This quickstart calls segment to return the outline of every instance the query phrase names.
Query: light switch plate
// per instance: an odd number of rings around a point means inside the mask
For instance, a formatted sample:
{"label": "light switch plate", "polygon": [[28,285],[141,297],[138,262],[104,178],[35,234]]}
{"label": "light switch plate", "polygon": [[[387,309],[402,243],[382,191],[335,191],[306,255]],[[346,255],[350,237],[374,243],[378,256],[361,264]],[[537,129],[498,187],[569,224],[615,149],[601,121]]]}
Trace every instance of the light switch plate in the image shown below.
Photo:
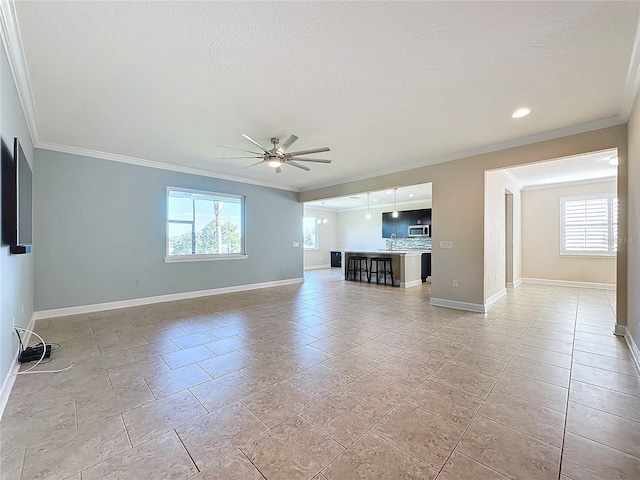
{"label": "light switch plate", "polygon": [[445,249],[452,249],[453,247],[453,241],[440,241],[440,248]]}
{"label": "light switch plate", "polygon": [[299,247],[300,243],[299,245],[299,242],[293,242],[293,247]]}

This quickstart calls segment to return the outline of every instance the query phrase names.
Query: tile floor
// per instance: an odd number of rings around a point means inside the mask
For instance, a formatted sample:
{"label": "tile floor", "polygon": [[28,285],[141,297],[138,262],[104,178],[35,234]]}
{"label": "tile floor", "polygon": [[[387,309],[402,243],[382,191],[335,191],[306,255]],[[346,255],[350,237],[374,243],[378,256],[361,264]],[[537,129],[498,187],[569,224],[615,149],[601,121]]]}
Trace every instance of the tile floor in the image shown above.
{"label": "tile floor", "polygon": [[598,290],[522,285],[494,305],[487,316],[429,306],[429,284],[407,290],[340,281],[338,269],[309,272],[303,284],[45,320],[37,323],[37,331],[48,341],[62,344],[45,369],[57,369],[75,363],[70,372],[18,376],[0,426],[1,480],[154,478],[206,480],[263,479],[273,480],[428,479],[640,479],[640,377],[623,340],[612,335],[614,293]]}

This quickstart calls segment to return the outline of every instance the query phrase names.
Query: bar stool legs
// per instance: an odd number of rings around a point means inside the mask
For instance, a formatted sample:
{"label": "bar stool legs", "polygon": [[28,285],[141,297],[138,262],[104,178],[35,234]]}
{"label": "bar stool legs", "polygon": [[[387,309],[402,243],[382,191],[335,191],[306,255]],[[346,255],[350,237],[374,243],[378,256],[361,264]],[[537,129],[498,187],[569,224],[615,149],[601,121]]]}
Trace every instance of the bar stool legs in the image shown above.
{"label": "bar stool legs", "polygon": [[[376,278],[376,284],[380,284],[380,275],[383,275],[384,285],[387,285],[387,276],[390,276],[390,282],[391,286],[394,286],[393,274],[392,257],[372,257],[369,270],[369,283],[371,283],[371,278],[375,272]],[[380,263],[382,263],[382,271],[380,268]],[[374,261],[375,263],[375,271],[374,270]]]}
{"label": "bar stool legs", "polygon": [[347,260],[347,270],[345,278],[348,282],[350,274],[353,274],[353,281],[358,281],[362,282],[362,274],[364,273],[369,281],[369,269],[367,263],[367,257],[363,256],[349,256]]}

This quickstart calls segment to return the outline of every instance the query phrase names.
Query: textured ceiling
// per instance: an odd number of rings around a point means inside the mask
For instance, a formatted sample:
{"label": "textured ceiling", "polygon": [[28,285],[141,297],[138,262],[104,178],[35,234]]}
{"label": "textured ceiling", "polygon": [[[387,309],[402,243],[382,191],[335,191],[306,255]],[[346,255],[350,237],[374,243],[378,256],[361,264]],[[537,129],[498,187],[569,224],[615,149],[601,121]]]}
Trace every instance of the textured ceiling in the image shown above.
{"label": "textured ceiling", "polygon": [[[306,189],[418,166],[474,149],[621,115],[617,123],[625,122],[625,89],[638,23],[639,2],[63,2],[16,2],[15,7],[37,119],[36,143],[45,148],[85,149],[215,172],[294,189]],[[280,175],[265,165],[244,169],[252,160],[215,160],[235,153],[212,145],[216,143],[242,148],[252,147],[240,134],[244,132],[268,147],[270,136],[298,135],[297,150],[329,145],[331,165],[310,164],[311,173],[286,166]],[[524,104],[533,110],[527,118],[512,120],[510,114]]]}

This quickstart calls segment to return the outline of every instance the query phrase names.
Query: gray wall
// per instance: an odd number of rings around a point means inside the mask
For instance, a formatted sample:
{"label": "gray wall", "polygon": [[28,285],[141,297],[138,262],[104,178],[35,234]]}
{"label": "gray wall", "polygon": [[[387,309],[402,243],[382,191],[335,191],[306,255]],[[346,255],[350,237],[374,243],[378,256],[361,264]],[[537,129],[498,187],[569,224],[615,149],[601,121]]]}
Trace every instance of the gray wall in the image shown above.
{"label": "gray wall", "polygon": [[[0,386],[4,384],[18,348],[17,337],[13,331],[14,317],[16,326],[27,327],[33,313],[34,297],[34,254],[20,255],[10,255],[9,245],[1,244],[0,249]],[[13,138],[17,136],[29,161],[33,166],[33,147],[30,135],[8,62],[4,48],[0,48],[1,53],[0,68],[0,134],[3,143],[13,152]]]}
{"label": "gray wall", "polygon": [[[298,193],[223,180],[44,150],[36,149],[34,182],[35,252],[36,269],[35,286],[35,306],[37,311],[234,286],[297,278],[303,277],[303,255],[301,247],[292,247],[293,242],[302,240],[302,204],[298,203]],[[166,186],[172,186],[245,195],[246,244],[249,259],[175,263],[164,263],[166,239]]]}

